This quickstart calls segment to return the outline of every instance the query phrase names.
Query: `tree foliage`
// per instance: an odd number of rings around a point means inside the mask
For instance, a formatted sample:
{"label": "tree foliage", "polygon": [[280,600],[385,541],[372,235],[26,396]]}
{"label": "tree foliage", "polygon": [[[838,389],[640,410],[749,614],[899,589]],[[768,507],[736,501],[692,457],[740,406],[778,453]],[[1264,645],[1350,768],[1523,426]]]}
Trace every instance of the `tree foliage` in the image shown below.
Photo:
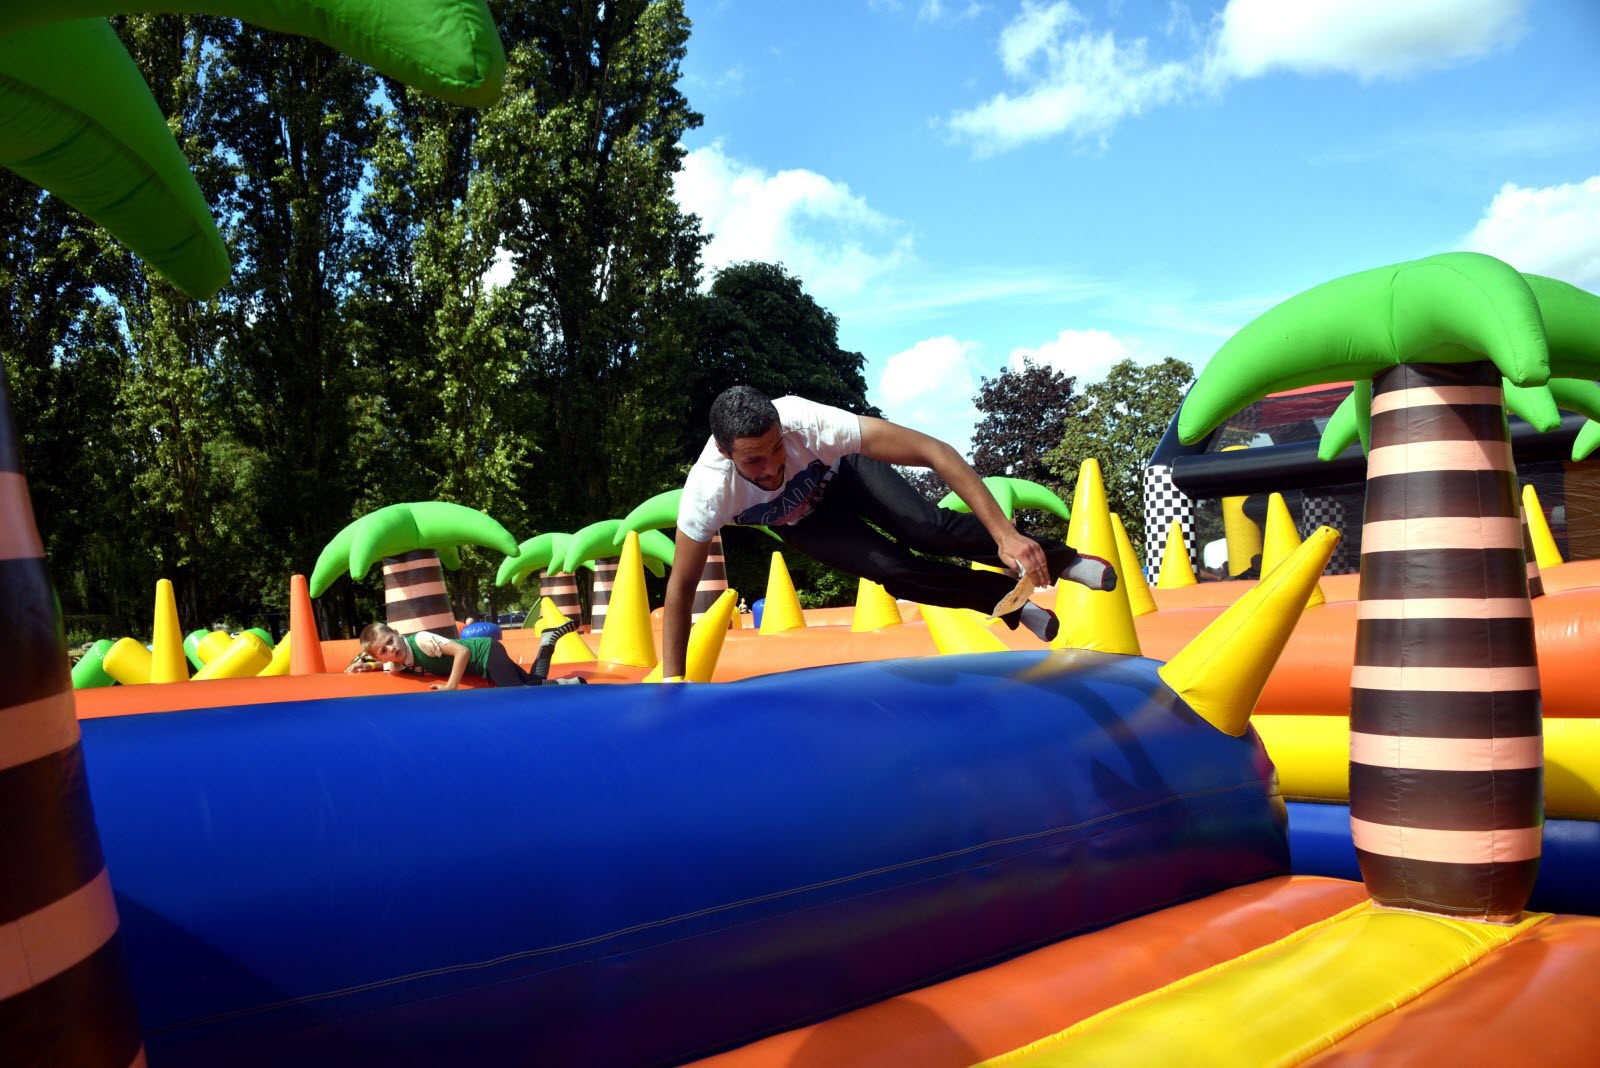
{"label": "tree foliage", "polygon": [[[154,581],[173,579],[184,624],[283,622],[289,573],[307,572],[324,543],[353,518],[399,500],[447,499],[483,510],[523,537],[619,515],[650,494],[677,484],[705,438],[705,413],[717,391],[737,379],[867,412],[861,355],[838,347],[837,322],[777,265],[741,264],[700,292],[700,226],[672,198],[686,134],[701,122],[679,87],[689,25],[681,0],[506,0],[493,5],[511,60],[502,101],[476,112],[411,92],[321,45],[212,17],[130,16],[113,19],[191,164],[235,261],[232,280],[214,301],[190,301],[61,202],[1,170],[0,341],[40,527],[76,638],[147,634]],[[318,601],[326,633],[339,634],[383,612],[377,576],[339,583]],[[451,583],[460,616],[493,608],[495,560],[469,550]],[[746,554],[764,570],[773,543],[757,533]]]}
{"label": "tree foliage", "polygon": [[[1075,399],[1075,377],[1030,359],[1020,369],[1007,368],[994,378],[984,377],[973,400],[982,417],[973,431],[971,463],[981,477],[1004,476],[1025,479],[1054,487],[1054,474],[1046,460],[1047,453],[1059,443],[1062,427]],[[1021,530],[1032,535],[1064,536],[1064,526],[1053,516],[1039,512],[1025,512],[1014,518]]]}
{"label": "tree foliage", "polygon": [[1126,359],[1115,365],[1103,381],[1090,385],[1072,401],[1060,440],[1045,458],[1049,469],[1062,487],[1062,497],[1070,501],[1082,461],[1095,457],[1102,468],[1110,510],[1120,516],[1137,551],[1142,551],[1143,539],[1138,533],[1144,526],[1143,471],[1195,376],[1190,364],[1170,357],[1156,364],[1142,366]]}
{"label": "tree foliage", "polygon": [[706,438],[711,403],[722,390],[734,385],[749,385],[773,397],[790,394],[870,416],[882,414],[867,401],[863,353],[845,350],[838,343],[838,318],[821,307],[804,289],[801,280],[788,273],[780,263],[744,262],[719,270],[708,291],[696,299],[693,310],[693,346],[686,389],[689,400],[684,447],[697,453]]}

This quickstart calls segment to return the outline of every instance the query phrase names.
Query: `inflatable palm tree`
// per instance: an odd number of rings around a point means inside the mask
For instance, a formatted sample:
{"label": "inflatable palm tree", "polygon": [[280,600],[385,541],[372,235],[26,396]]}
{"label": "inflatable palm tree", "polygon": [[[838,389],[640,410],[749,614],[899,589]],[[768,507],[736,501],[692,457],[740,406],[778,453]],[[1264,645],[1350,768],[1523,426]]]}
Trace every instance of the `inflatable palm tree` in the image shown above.
{"label": "inflatable palm tree", "polygon": [[376,561],[383,561],[387,624],[403,635],[427,630],[451,639],[458,636],[454,613],[449,602],[441,565],[452,570],[460,568],[459,545],[481,544],[508,553],[516,552],[516,540],[501,524],[479,510],[447,502],[422,502],[391,505],[362,517],[343,528],[321,552],[309,583],[312,597],[319,596],[344,572],[361,580]]}
{"label": "inflatable palm tree", "polygon": [[[322,40],[414,87],[465,103],[488,104],[497,97],[506,59],[485,0],[13,0],[0,6],[0,163],[76,207],[193,298],[208,299],[226,282],[230,268],[222,240],[166,122],[133,61],[103,17],[118,12],[206,12]],[[117,913],[98,840],[82,759],[59,616],[17,450],[4,371],[0,366],[0,626],[18,666],[0,697],[0,1034],[0,1062],[115,1067],[144,1063],[142,1036],[124,968]]]}
{"label": "inflatable palm tree", "polygon": [[1320,285],[1273,308],[1240,330],[1215,356],[1185,400],[1178,426],[1183,441],[1198,441],[1234,412],[1271,392],[1346,379],[1371,382],[1371,424],[1356,657],[1352,680],[1350,799],[1353,837],[1368,890],[1378,904],[1506,923],[1520,914],[1532,889],[1542,845],[1542,765],[1540,690],[1515,477],[1501,380],[1520,388],[1542,387],[1552,375],[1593,379],[1600,368],[1600,298],[1554,280],[1523,276],[1501,261],[1477,254],[1452,253],[1355,274]]}
{"label": "inflatable palm tree", "polygon": [[[628,532],[633,531],[642,534],[675,526],[682,489],[674,489],[657,494],[638,505],[618,523],[614,536],[614,546],[621,546]],[[725,556],[723,543],[719,532],[713,535],[704,569],[698,581],[691,609],[691,620],[697,622],[717,601],[728,586]]]}
{"label": "inflatable palm tree", "polygon": [[[1600,384],[1588,380],[1553,378],[1545,386],[1524,388],[1502,379],[1506,408],[1540,431],[1552,431],[1560,425],[1559,409],[1585,415],[1590,421],[1587,426],[1597,425],[1592,421],[1600,417]],[[1360,438],[1364,451],[1370,449],[1371,404],[1372,397],[1371,382],[1361,381],[1330,417],[1319,444],[1318,457],[1324,460],[1332,459]],[[1522,520],[1524,548],[1530,598],[1542,597],[1544,591],[1528,517],[1525,508]],[[1572,458],[1579,461],[1586,455],[1575,441]]]}
{"label": "inflatable palm tree", "polygon": [[[1055,492],[1040,484],[1029,480],[1000,476],[991,476],[981,479],[1009,520],[1017,509],[1038,509],[1048,511],[1065,521],[1071,521],[1071,511]],[[961,512],[970,512],[970,507],[952,490],[938,502],[938,506]]]}
{"label": "inflatable palm tree", "polygon": [[[496,586],[504,586],[509,582],[519,582],[534,571],[540,572],[540,599],[548,598],[565,618],[576,620],[581,619],[581,602],[575,573],[563,571],[563,565],[571,535],[564,532],[545,532],[521,543],[516,552],[507,556],[498,569]],[[530,618],[536,618],[536,613],[530,613]]]}

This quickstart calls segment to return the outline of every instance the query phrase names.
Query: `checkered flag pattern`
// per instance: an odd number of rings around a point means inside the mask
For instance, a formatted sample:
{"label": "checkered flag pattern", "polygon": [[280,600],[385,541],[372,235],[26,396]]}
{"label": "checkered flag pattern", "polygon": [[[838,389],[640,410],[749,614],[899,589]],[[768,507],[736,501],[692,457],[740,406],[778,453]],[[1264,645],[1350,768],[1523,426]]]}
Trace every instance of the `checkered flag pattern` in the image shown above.
{"label": "checkered flag pattern", "polygon": [[1145,528],[1145,571],[1148,582],[1156,582],[1165,550],[1166,541],[1173,519],[1180,519],[1185,542],[1190,551],[1192,565],[1194,561],[1194,527],[1195,513],[1194,502],[1173,484],[1170,466],[1153,464],[1145,469],[1144,486]]}
{"label": "checkered flag pattern", "polygon": [[1339,531],[1343,536],[1324,573],[1330,575],[1355,573],[1359,571],[1359,539],[1351,539],[1348,521],[1348,511],[1343,500],[1336,497],[1308,494],[1304,495],[1300,529],[1302,538],[1324,525]]}

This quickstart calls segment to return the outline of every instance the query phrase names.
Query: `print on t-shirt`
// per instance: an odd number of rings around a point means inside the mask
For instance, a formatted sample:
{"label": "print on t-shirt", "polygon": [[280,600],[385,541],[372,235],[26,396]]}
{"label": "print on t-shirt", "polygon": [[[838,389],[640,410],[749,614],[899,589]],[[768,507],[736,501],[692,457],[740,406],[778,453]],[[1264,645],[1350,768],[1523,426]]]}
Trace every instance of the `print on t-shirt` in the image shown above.
{"label": "print on t-shirt", "polygon": [[819,460],[812,460],[805,468],[789,479],[780,495],[772,500],[749,507],[735,517],[734,523],[749,526],[765,525],[770,526],[796,522],[810,512],[819,499],[832,474],[832,468]]}

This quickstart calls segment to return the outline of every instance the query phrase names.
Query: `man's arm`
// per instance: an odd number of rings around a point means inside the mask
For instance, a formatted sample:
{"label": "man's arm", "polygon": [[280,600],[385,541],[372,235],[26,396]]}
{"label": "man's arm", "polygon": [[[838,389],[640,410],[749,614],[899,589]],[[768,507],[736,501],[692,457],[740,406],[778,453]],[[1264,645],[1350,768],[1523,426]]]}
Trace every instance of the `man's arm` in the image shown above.
{"label": "man's arm", "polygon": [[926,434],[882,419],[861,416],[861,453],[869,458],[903,466],[932,468],[971,509],[995,541],[1000,559],[1030,576],[1036,586],[1047,586],[1051,582],[1045,553],[1036,542],[1018,532],[969,463],[950,445]]}
{"label": "man's arm", "polygon": [[663,616],[663,651],[662,666],[663,678],[682,677],[685,672],[687,644],[694,597],[709,554],[710,542],[697,542],[680,529],[676,532],[673,564],[667,585]]}

